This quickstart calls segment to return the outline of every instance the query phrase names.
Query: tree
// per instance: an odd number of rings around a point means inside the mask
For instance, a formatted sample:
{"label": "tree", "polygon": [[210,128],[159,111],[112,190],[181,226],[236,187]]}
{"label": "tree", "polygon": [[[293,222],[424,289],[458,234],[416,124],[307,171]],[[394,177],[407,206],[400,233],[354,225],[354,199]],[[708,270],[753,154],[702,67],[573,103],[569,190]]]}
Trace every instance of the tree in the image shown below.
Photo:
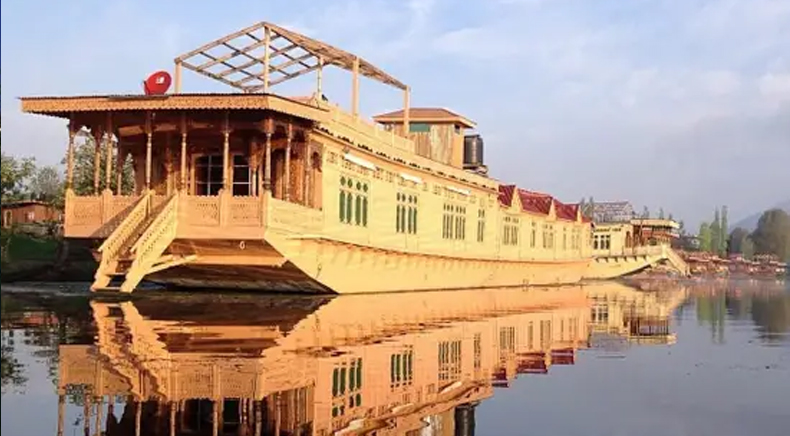
{"label": "tree", "polygon": [[743,245],[749,236],[749,232],[745,229],[740,227],[736,227],[729,235],[728,248],[727,252],[730,254],[743,254]]}
{"label": "tree", "polygon": [[[74,174],[73,189],[77,195],[90,195],[94,193],[94,173],[95,151],[95,141],[93,137],[89,135],[82,135],[86,141],[76,145],[74,155]],[[134,174],[131,156],[128,156],[123,166],[122,177],[122,193],[127,195],[134,191]],[[100,153],[101,158],[101,162],[99,174],[99,192],[106,188],[105,178],[106,154],[106,145],[102,145]],[[116,192],[117,181],[114,167],[117,161],[117,147],[113,147],[112,157],[113,167],[113,173],[110,182],[110,189],[114,192]],[[62,163],[67,163],[65,158]]]}
{"label": "tree", "polygon": [[679,224],[679,233],[680,235],[684,235],[686,234],[685,225],[684,221],[680,219]]}
{"label": "tree", "polygon": [[721,214],[720,241],[719,252],[723,254],[727,253],[728,247],[728,235],[729,231],[728,224],[728,209],[726,205],[722,207]]}
{"label": "tree", "polygon": [[64,186],[63,179],[59,170],[53,166],[44,166],[36,170],[30,183],[30,193],[36,199],[50,203],[57,204],[61,203]]}
{"label": "tree", "polygon": [[711,228],[709,224],[705,222],[701,223],[698,236],[700,244],[700,251],[705,252],[711,252]]}
{"label": "tree", "polygon": [[711,243],[709,251],[715,254],[720,254],[719,250],[721,246],[721,228],[720,213],[718,208],[715,209],[713,222],[710,225],[710,236]]}
{"label": "tree", "polygon": [[757,228],[751,235],[751,239],[754,243],[756,253],[761,254],[772,254],[777,256],[783,260],[790,260],[790,215],[782,209],[772,209],[763,213],[758,222]]}
{"label": "tree", "polygon": [[0,169],[1,175],[2,202],[18,199],[22,197],[25,191],[28,180],[33,174],[35,169],[35,160],[32,158],[23,158],[18,160],[12,156],[1,153],[0,154],[2,160]]}
{"label": "tree", "polygon": [[745,259],[751,260],[755,253],[755,247],[751,237],[746,237],[742,243],[741,250],[742,254]]}

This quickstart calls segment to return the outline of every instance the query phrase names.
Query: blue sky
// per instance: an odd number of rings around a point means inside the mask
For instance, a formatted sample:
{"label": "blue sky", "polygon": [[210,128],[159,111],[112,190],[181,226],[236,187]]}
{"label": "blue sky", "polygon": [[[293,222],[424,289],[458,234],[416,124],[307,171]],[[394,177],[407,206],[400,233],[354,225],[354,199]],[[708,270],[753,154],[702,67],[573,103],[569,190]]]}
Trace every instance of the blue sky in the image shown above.
{"label": "blue sky", "polygon": [[[445,106],[476,120],[486,143],[486,160],[494,176],[533,189],[550,192],[569,202],[592,195],[599,201],[626,199],[669,211],[693,224],[708,216],[716,205],[729,204],[731,221],[790,198],[790,1],[786,0],[446,0],[230,1],[78,1],[2,1],[2,110],[5,153],[32,155],[44,163],[57,163],[65,152],[66,132],[62,122],[20,113],[16,96],[139,92],[142,79],[153,70],[171,69],[173,58],[206,42],[262,20],[270,21],[357,53],[412,86],[413,106]],[[380,84],[362,81],[361,106],[366,116],[398,108],[401,94]],[[350,77],[340,72],[327,73],[327,95],[341,102],[348,102]],[[229,88],[185,71],[184,91],[223,91]],[[287,94],[309,94],[312,83],[308,80],[274,90]]]}

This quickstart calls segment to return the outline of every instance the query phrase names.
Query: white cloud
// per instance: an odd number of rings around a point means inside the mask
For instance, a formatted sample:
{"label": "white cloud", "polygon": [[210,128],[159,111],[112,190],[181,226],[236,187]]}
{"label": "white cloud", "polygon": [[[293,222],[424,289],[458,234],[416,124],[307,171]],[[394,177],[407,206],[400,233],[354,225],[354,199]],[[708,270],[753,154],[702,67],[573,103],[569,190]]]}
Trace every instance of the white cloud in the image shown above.
{"label": "white cloud", "polygon": [[731,94],[737,91],[741,84],[740,77],[738,73],[731,71],[709,71],[704,73],[702,78],[708,93],[714,96],[721,96]]}
{"label": "white cloud", "polygon": [[790,73],[766,73],[758,79],[758,86],[762,95],[770,99],[782,100],[786,99],[790,99]]}

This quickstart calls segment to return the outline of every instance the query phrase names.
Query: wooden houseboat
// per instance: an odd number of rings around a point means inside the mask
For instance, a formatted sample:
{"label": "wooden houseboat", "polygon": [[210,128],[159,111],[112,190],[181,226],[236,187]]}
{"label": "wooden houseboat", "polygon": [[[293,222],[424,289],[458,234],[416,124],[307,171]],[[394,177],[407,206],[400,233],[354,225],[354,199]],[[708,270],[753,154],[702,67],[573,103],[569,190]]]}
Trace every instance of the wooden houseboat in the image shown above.
{"label": "wooden houseboat", "polygon": [[[64,236],[95,241],[100,262],[91,289],[131,292],[142,279],[183,287],[230,288],[346,293],[560,284],[579,282],[591,259],[591,223],[582,216],[577,205],[563,204],[550,196],[505,185],[489,177],[482,161],[482,141],[470,119],[445,109],[409,107],[409,87],[359,56],[264,21],[175,58],[174,93],[165,93],[171,75],[161,72],[151,77],[145,94],[22,98],[22,111],[68,119],[69,138]],[[359,112],[359,77],[366,77],[404,91],[404,108],[363,121]],[[77,137],[87,132],[96,142],[92,192],[78,194],[74,188],[74,150]],[[351,111],[347,111],[326,100],[322,91],[322,70],[330,65],[352,72]],[[233,87],[240,92],[221,94],[182,93],[181,76],[184,67]],[[317,88],[311,97],[295,98],[271,93],[272,86],[315,71]],[[128,193],[121,189],[122,166],[131,159],[134,170],[135,188]]]}

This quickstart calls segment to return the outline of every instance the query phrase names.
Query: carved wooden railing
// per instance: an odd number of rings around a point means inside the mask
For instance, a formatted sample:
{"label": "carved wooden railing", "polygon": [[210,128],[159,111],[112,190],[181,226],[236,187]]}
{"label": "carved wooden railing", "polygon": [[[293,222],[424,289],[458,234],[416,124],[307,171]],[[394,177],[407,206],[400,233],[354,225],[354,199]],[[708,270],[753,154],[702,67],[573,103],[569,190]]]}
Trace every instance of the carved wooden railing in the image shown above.
{"label": "carved wooden railing", "polygon": [[678,254],[675,250],[668,246],[663,246],[664,250],[664,254],[668,261],[682,274],[686,276],[690,274],[690,268],[686,261]]}
{"label": "carved wooden railing", "polygon": [[179,237],[193,237],[206,231],[212,234],[220,235],[221,230],[211,229],[211,230],[205,228],[218,228],[230,231],[237,229],[248,236],[264,226],[266,213],[266,196],[233,196],[225,191],[216,196],[182,196],[180,200]]}
{"label": "carved wooden railing", "polygon": [[[415,144],[412,140],[395,133],[394,131],[386,130],[373,123],[352,115],[344,111],[337,106],[330,104],[326,106],[330,109],[332,116],[325,125],[328,130],[339,136],[348,138],[354,142],[358,140],[364,145],[385,153],[391,158],[413,163],[422,167],[454,177],[460,180],[470,180],[470,173],[459,168],[455,168],[438,163],[428,158],[416,155]],[[495,183],[491,181],[483,184],[490,183],[489,188],[496,189]],[[479,183],[483,180],[478,178],[475,182]]]}
{"label": "carved wooden railing", "polygon": [[131,292],[149,271],[176,237],[178,218],[178,204],[179,198],[178,194],[173,194],[161,210],[131,248],[131,252],[134,257],[132,264],[126,274],[126,278],[121,286],[121,292]]}
{"label": "carved wooden railing", "polygon": [[124,219],[138,201],[141,196],[116,196],[106,189],[100,196],[78,196],[70,189],[66,194],[64,219],[65,237],[105,237],[111,234],[114,230]]}
{"label": "carved wooden railing", "polygon": [[[395,133],[394,131],[386,130],[373,123],[358,117],[355,117],[336,106],[330,104],[332,116],[333,127],[337,129],[339,134],[346,133],[346,137],[349,132],[354,134],[348,137],[362,136],[369,141],[374,141],[378,144],[385,144],[390,147],[411,153],[414,153],[414,142],[409,139]],[[350,130],[345,132],[346,128]]]}
{"label": "carved wooden railing", "polygon": [[264,204],[259,197],[240,197],[228,196],[228,208],[221,208],[222,212],[228,210],[228,218],[226,222],[228,226],[249,226],[258,227],[262,225],[264,216]]}
{"label": "carved wooden railing", "polygon": [[270,201],[268,208],[270,214],[267,225],[272,228],[277,228],[292,232],[305,234],[318,233],[322,231],[323,227],[323,214],[321,211],[297,204],[272,198]]}

